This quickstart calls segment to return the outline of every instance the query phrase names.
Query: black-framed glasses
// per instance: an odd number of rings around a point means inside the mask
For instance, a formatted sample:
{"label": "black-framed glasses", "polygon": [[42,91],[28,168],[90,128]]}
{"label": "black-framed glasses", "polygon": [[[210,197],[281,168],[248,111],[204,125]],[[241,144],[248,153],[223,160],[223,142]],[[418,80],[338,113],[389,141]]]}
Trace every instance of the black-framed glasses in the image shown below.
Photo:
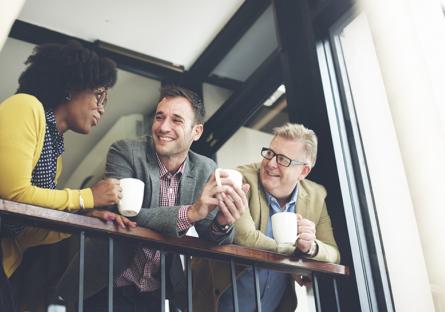
{"label": "black-framed glasses", "polygon": [[282,154],[277,154],[276,152],[269,148],[263,147],[261,151],[261,153],[262,157],[268,160],[270,160],[276,157],[276,160],[279,165],[286,167],[288,167],[292,165],[306,165],[307,163],[301,161],[295,160],[293,160],[286,156]]}
{"label": "black-framed glasses", "polygon": [[107,89],[98,89],[94,91],[94,95],[96,99],[97,106],[104,108],[107,102]]}

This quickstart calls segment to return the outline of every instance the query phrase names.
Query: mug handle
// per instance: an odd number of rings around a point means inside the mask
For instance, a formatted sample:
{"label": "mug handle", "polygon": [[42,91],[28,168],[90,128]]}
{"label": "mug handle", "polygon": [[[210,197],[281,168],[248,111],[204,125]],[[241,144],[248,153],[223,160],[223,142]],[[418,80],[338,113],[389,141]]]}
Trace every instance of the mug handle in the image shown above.
{"label": "mug handle", "polygon": [[217,168],[215,171],[215,178],[217,186],[222,186],[220,175],[221,170],[222,170],[221,168]]}

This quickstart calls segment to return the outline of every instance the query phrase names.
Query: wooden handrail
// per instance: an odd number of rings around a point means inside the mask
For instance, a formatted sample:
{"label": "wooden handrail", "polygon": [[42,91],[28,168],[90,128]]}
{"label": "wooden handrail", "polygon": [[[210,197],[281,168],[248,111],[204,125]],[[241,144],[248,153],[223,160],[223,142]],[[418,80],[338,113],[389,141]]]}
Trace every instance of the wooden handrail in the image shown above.
{"label": "wooden handrail", "polygon": [[136,239],[144,242],[149,246],[157,249],[174,252],[191,256],[196,256],[226,261],[233,259],[238,263],[249,264],[255,263],[262,267],[285,272],[293,272],[305,275],[317,272],[335,276],[349,276],[349,270],[347,266],[310,260],[296,257],[290,257],[276,253],[234,245],[227,245],[217,246],[207,241],[192,237],[169,237],[149,229],[141,227],[127,229],[119,228],[110,222],[106,223],[96,218],[50,209],[0,199],[0,215],[8,215],[28,224],[38,227],[54,229],[65,232],[77,232],[84,231],[90,235],[108,235],[120,239]]}

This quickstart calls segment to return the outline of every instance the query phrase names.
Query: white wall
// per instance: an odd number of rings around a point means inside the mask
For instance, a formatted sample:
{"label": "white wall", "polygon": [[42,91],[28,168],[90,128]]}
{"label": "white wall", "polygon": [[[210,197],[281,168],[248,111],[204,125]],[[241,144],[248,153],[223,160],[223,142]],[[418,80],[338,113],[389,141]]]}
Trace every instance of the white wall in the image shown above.
{"label": "white wall", "polygon": [[[63,172],[59,181],[59,185],[66,187],[78,187],[78,185],[71,185],[66,183],[69,177],[74,173],[78,166],[86,156],[91,149],[100,141],[121,117],[131,114],[141,114],[145,116],[149,114],[154,108],[157,102],[159,95],[160,82],[155,80],[146,78],[123,70],[118,70],[118,79],[116,85],[110,90],[107,105],[105,109],[105,113],[96,127],[87,135],[78,134],[71,131],[64,134],[65,146],[65,152],[63,156]],[[106,153],[102,155],[105,160]]]}
{"label": "white wall", "polygon": [[364,15],[355,20],[341,35],[349,77],[372,185],[395,307],[397,311],[445,311],[445,271],[442,266],[445,253],[443,223],[445,211],[442,207],[445,170],[445,135],[444,126],[445,74],[445,21],[439,0],[364,0],[363,9],[368,19]]}
{"label": "white wall", "polygon": [[25,67],[25,61],[32,52],[35,45],[11,38],[8,38],[5,43],[2,50],[0,52],[0,67],[1,71],[0,86],[0,102],[15,93],[18,87],[18,80],[20,73],[24,71]]}
{"label": "white wall", "polygon": [[88,182],[89,187],[102,178],[104,173],[107,153],[111,144],[120,139],[133,139],[143,134],[139,133],[141,125],[142,127],[144,118],[142,114],[134,114],[121,117],[100,141],[96,143],[94,147],[87,154],[65,184],[75,188],[79,188],[86,177],[93,176],[93,178]]}
{"label": "white wall", "polygon": [[207,121],[221,106],[230,96],[233,93],[229,90],[219,87],[205,83],[203,85],[203,100],[206,111],[206,116],[205,120]]}
{"label": "white wall", "polygon": [[260,152],[262,147],[268,147],[273,136],[270,134],[258,131],[250,128],[242,127],[221,147],[217,153],[217,162],[219,167],[226,168],[236,168],[237,166],[261,161],[262,158]]}
{"label": "white wall", "polygon": [[[443,108],[445,97],[445,58],[445,21],[439,0],[393,0],[389,2],[382,0],[366,1],[366,6],[377,54],[382,71],[392,116],[406,173],[427,268],[430,285],[435,301],[436,311],[444,311],[445,301],[445,270],[442,263],[445,258],[445,232],[443,228],[443,220],[445,220],[445,209],[442,209],[443,201],[445,166],[445,138]],[[423,306],[424,311],[429,306]]]}
{"label": "white wall", "polygon": [[[395,303],[396,311],[432,311],[431,293],[428,284],[428,277],[415,214],[403,161],[394,124],[370,30],[366,17],[363,13],[344,29],[341,39],[345,61],[354,102],[354,106],[369,170],[375,204],[380,227],[387,266]],[[406,277],[408,271],[410,276],[415,283],[406,283]]]}
{"label": "white wall", "polygon": [[0,3],[0,52],[4,44],[5,43],[11,28],[15,20],[18,16],[22,9],[25,2],[25,0],[1,0]]}

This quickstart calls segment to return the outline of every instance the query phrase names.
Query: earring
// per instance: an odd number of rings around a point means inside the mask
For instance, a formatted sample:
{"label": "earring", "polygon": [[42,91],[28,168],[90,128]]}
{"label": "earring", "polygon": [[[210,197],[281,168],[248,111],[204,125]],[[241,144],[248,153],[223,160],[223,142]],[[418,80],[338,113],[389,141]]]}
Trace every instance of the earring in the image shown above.
{"label": "earring", "polygon": [[68,101],[71,101],[71,95],[69,94],[64,98]]}

